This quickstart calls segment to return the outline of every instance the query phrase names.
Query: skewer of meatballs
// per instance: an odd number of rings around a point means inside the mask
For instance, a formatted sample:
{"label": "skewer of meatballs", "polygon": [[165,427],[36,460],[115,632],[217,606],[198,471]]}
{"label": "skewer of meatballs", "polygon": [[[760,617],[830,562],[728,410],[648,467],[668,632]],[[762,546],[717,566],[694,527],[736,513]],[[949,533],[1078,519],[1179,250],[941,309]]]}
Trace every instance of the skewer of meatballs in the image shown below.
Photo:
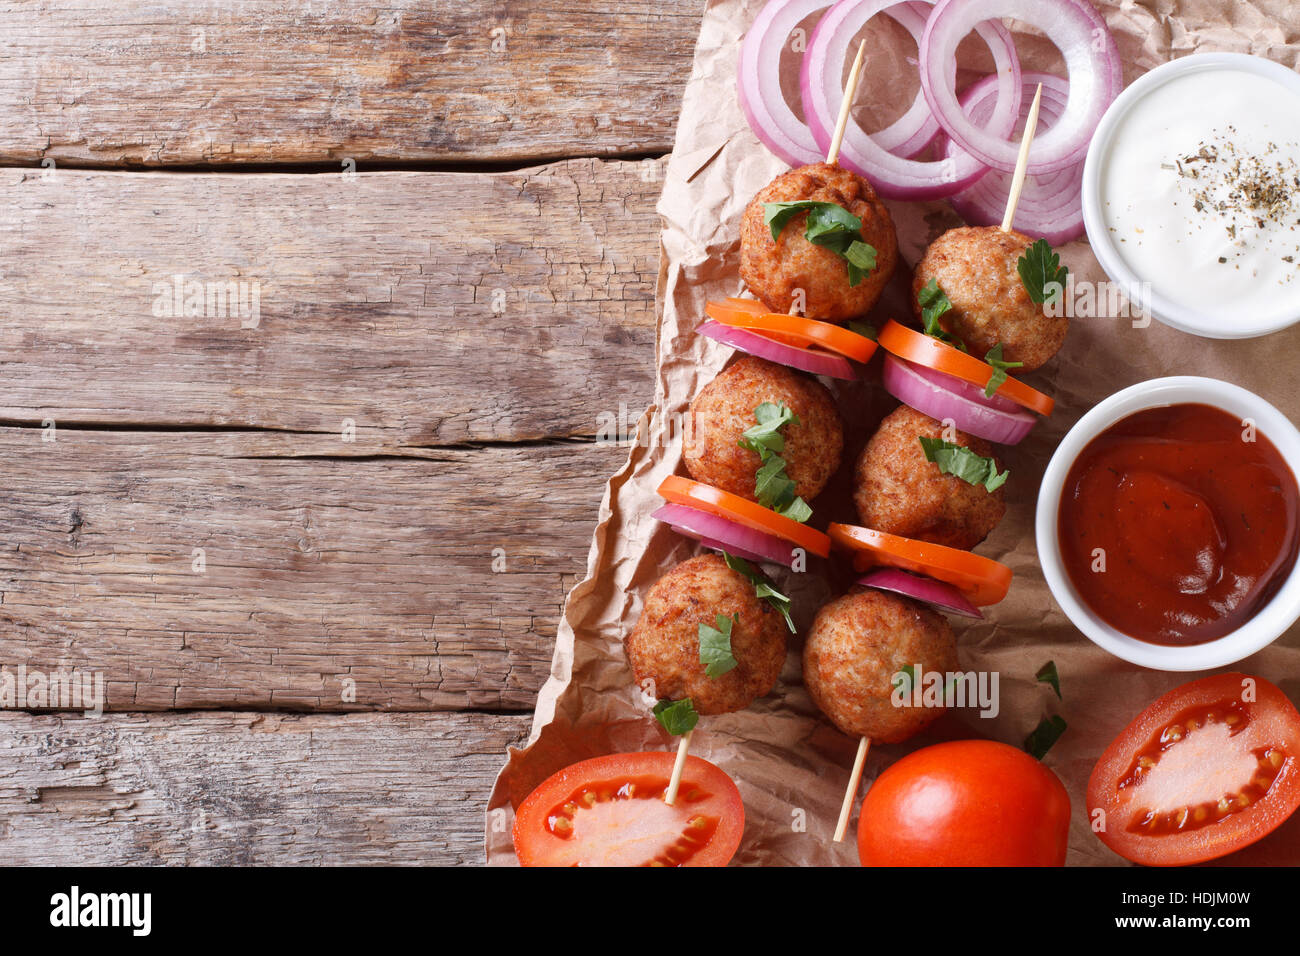
{"label": "skewer of meatballs", "polygon": [[[724,553],[697,556],[673,568],[650,589],[642,615],[624,644],[637,684],[659,699],[655,712],[666,729],[683,731],[664,800],[673,805],[697,716],[739,711],[771,691],[785,661],[787,632],[794,632],[788,601],[750,561],[791,553],[791,566],[799,559],[794,550],[811,540],[786,528],[793,549],[778,543],[754,550],[743,546],[753,539],[715,539],[704,532],[678,526]],[[763,359],[747,356],[731,366],[701,391],[692,405],[682,455],[695,486],[686,490],[677,511],[655,515],[691,523],[691,506],[710,491],[735,508],[747,502],[772,512],[755,532],[766,535],[774,522],[778,539],[784,524],[802,524],[812,514],[807,502],[817,496],[840,466],[844,431],[833,397],[822,383]],[[865,52],[865,41],[860,47],[846,86],[845,102],[828,157],[828,165],[836,158]],[[737,516],[734,511],[702,516],[723,522]],[[753,514],[747,507],[737,517]]]}

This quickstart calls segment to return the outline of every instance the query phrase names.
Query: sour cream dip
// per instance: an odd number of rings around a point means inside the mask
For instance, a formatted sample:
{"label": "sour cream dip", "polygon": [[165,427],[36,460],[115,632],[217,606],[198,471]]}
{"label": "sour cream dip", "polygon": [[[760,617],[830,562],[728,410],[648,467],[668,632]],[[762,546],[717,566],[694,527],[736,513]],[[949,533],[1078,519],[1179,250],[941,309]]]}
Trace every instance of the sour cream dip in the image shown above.
{"label": "sour cream dip", "polygon": [[1152,71],[1129,87],[1108,110],[1089,150],[1084,179],[1084,213],[1090,242],[1108,276],[1163,322],[1192,333],[1219,338],[1255,337],[1300,321],[1300,75],[1274,62],[1241,54],[1202,54],[1181,58]]}

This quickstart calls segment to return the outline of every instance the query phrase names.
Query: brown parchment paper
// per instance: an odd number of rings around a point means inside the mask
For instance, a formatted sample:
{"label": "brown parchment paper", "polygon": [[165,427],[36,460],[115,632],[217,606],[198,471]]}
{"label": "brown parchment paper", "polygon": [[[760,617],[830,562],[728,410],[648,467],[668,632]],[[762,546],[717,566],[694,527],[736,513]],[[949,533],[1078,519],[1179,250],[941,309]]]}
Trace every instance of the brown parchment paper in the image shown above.
{"label": "brown parchment paper", "polygon": [[[699,550],[648,516],[661,503],[654,491],[665,476],[681,471],[678,424],[692,397],[731,359],[732,351],[693,333],[708,300],[738,293],[739,219],[752,195],[785,168],[749,131],[737,103],[734,70],[740,41],[763,0],[710,0],[706,8],[663,191],[655,404],[642,419],[626,465],[607,484],[583,580],[568,596],[549,679],[539,694],[530,743],[511,752],[490,797],[486,820],[487,860],[491,864],[515,864],[510,835],[514,807],[543,779],[571,762],[605,753],[674,747],[634,687],[621,643],[641,611],[643,594],[663,572]],[[1110,740],[1156,696],[1198,675],[1153,672],[1111,657],[1076,631],[1055,604],[1041,576],[1032,529],[1041,472],[1064,432],[1100,399],[1132,383],[1170,374],[1199,374],[1236,382],[1262,395],[1295,420],[1300,416],[1300,327],[1250,342],[1209,341],[1115,315],[1075,319],[1062,353],[1028,380],[1056,397],[1056,412],[1021,445],[1003,450],[1010,471],[1007,518],[978,550],[1015,570],[1010,596],[978,623],[954,621],[963,669],[999,673],[1000,713],[989,719],[970,709],[950,713],[924,735],[901,745],[871,749],[862,790],[890,763],[927,742],[980,735],[1018,745],[1047,713],[1061,713],[1070,728],[1045,760],[1069,790],[1073,806],[1069,865],[1123,864],[1088,830],[1083,795],[1092,765]],[[857,864],[856,843],[830,841],[856,745],[816,711],[800,682],[801,637],[794,637],[781,680],[772,694],[739,713],[701,718],[691,751],[723,767],[738,783],[746,807],[746,829],[735,863],[773,865]],[[1127,83],[1169,58],[1197,51],[1230,50],[1267,56],[1295,69],[1300,58],[1300,6],[1278,1],[1126,0],[1098,3],[1121,49]],[[874,365],[865,381],[835,390],[847,427],[844,464],[835,483],[815,501],[814,524],[853,519],[847,484],[853,462],[878,420],[896,404],[879,386]],[[856,108],[862,118],[902,110],[916,92],[915,68],[905,55],[881,49],[868,58]],[[961,223],[946,203],[890,203],[905,264],[915,263],[934,236]],[[821,604],[845,589],[850,581],[835,563],[812,560],[807,573],[775,576],[794,600],[801,634]],[[1300,700],[1300,628],[1293,628],[1276,643],[1233,668],[1263,675]],[[1294,820],[1272,836],[1229,862],[1300,863],[1300,823]],[[1084,239],[1062,249],[1062,258],[1081,281],[1105,279]],[[1025,68],[1056,69],[1058,57],[1044,39],[1018,35]],[[905,268],[872,319],[907,314]],[[1033,675],[1050,658],[1058,667],[1064,699],[1059,702]],[[982,67],[976,49],[968,66]]]}

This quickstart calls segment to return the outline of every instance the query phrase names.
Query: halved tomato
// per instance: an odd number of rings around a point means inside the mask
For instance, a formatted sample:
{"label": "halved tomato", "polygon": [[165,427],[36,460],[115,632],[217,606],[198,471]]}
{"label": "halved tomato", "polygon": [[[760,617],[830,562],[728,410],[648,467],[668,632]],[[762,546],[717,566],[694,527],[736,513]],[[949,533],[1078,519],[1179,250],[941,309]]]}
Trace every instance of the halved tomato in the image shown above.
{"label": "halved tomato", "polygon": [[700,482],[674,475],[665,479],[658,488],[658,494],[666,500],[734,521],[746,527],[775,536],[820,557],[828,557],[830,550],[830,539],[823,533],[747,499]]}
{"label": "halved tomato", "polygon": [[1106,749],[1089,779],[1087,798],[1090,822],[1104,844],[1130,861],[1153,866],[1185,865],[1214,859],[1258,841],[1286,821],[1300,805],[1300,713],[1281,690],[1265,679],[1236,672],[1201,678],[1165,694],[1141,713]]}
{"label": "halved tomato", "polygon": [[729,298],[722,302],[708,302],[705,313],[711,318],[723,324],[762,333],[773,340],[799,347],[821,348],[838,355],[864,363],[870,360],[877,348],[877,343],[871,339],[841,326],[800,316],[772,312],[760,302],[747,299]]}
{"label": "halved tomato", "polygon": [[[951,376],[981,388],[986,388],[995,371],[992,365],[934,337],[915,330],[891,320],[879,331],[878,342],[880,346],[899,358]],[[1054,408],[1054,399],[1009,376],[996,390],[996,395],[1002,396],[1029,410],[1045,416],[1050,415]]]}
{"label": "halved tomato", "polygon": [[973,604],[980,607],[998,603],[1006,596],[1013,576],[1012,570],[997,561],[963,550],[916,540],[852,525],[833,523],[828,526],[828,533],[834,545],[852,551],[855,569],[862,572],[876,567],[891,567],[927,576],[955,587]]}
{"label": "halved tomato", "polygon": [[675,752],[647,752],[608,755],[578,762],[551,776],[533,791],[517,809],[512,838],[522,866],[725,866],[735,855],[744,827],[744,811],[739,791],[729,776],[712,763],[694,756],[687,756],[676,801],[670,806],[663,801],[675,760]]}

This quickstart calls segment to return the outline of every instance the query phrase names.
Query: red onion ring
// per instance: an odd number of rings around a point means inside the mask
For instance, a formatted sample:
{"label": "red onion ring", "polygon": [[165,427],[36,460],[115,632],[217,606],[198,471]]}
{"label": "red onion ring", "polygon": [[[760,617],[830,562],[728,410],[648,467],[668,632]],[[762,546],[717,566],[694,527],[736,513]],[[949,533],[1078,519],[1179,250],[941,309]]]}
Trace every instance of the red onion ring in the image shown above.
{"label": "red onion ring", "polygon": [[[1057,247],[1080,236],[1085,232],[1082,209],[1082,180],[1085,162],[1081,162],[1052,173],[1026,176],[1013,225],[1020,232],[1044,239]],[[958,214],[970,225],[989,226],[1001,224],[1013,174],[994,170],[969,188],[951,197],[949,201]],[[1050,128],[1065,110],[1069,95],[1068,83],[1060,78],[1047,73],[1023,73],[1025,96],[1023,113],[1027,114],[1036,84],[1043,83],[1040,128]],[[969,88],[961,97],[963,108],[977,124],[992,110],[993,80],[987,76]],[[942,141],[945,154],[961,150],[944,134]]]}
{"label": "red onion ring", "polygon": [[698,333],[749,354],[816,375],[852,381],[857,377],[849,361],[841,357],[813,351],[780,343],[752,331],[724,325],[713,320],[706,320],[697,327]]}
{"label": "red onion ring", "polygon": [[[745,35],[738,60],[738,87],[740,104],[750,126],[761,141],[778,157],[793,166],[819,162],[824,158],[830,139],[828,134],[825,143],[818,142],[809,125],[798,119],[782,92],[779,71],[771,64],[779,64],[782,51],[792,32],[806,18],[831,5],[831,0],[770,0]],[[916,155],[932,142],[941,129],[919,89],[908,111],[891,125],[872,135],[873,140],[884,149],[905,156]],[[919,47],[933,0],[913,0],[903,3],[896,2],[886,12],[912,34]]]}
{"label": "red onion ring", "polygon": [[1023,440],[1037,423],[1037,415],[1016,406],[1010,409],[995,403],[1008,401],[998,396],[988,400],[973,386],[949,376],[886,354],[882,378],[885,389],[897,399],[937,421],[951,420],[959,430],[994,443],[1013,445]]}
{"label": "red onion ring", "polygon": [[1044,174],[1067,168],[1084,159],[1090,141],[1105,111],[1122,87],[1122,71],[1117,46],[1099,13],[1085,0],[940,0],[928,21],[920,50],[920,71],[923,90],[937,121],[952,140],[970,155],[993,168],[1008,172],[1015,171],[1020,145],[999,129],[981,130],[962,110],[954,85],[948,78],[947,64],[955,57],[959,42],[980,22],[993,18],[1014,18],[1042,30],[1064,55],[1070,79],[1070,94],[1065,111],[1052,128],[1034,139],[1029,155],[1028,172]]}
{"label": "red onion ring", "polygon": [[[823,151],[829,147],[843,96],[841,79],[844,62],[849,55],[852,39],[871,17],[896,4],[896,0],[840,0],[820,19],[805,54],[801,72],[801,93],[810,131]],[[975,183],[989,168],[969,155],[929,162],[903,158],[882,147],[880,135],[870,136],[853,123],[847,126],[839,157],[840,164],[870,179],[880,194],[886,198],[920,200],[944,198]],[[978,23],[972,27],[988,43],[996,64],[999,95],[988,129],[989,136],[1010,137],[1019,113],[1022,88],[1019,63],[1010,32],[999,23]],[[956,85],[955,54],[944,66],[945,75]]]}
{"label": "red onion ring", "polygon": [[650,516],[669,525],[678,533],[697,540],[707,547],[752,561],[780,564],[787,567],[792,567],[794,549],[789,542],[744,526],[724,518],[682,505],[670,503],[661,506]]}
{"label": "red onion ring", "polygon": [[804,19],[829,5],[829,0],[769,0],[744,37],[738,58],[738,86],[740,105],[751,128],[762,142],[778,157],[792,166],[821,162],[826,153],[817,146],[806,124],[799,120],[787,102],[781,89],[779,65],[782,51],[792,32]]}
{"label": "red onion ring", "polygon": [[868,573],[857,581],[858,585],[896,593],[963,617],[982,619],[983,614],[952,585],[897,569],[883,568]]}

